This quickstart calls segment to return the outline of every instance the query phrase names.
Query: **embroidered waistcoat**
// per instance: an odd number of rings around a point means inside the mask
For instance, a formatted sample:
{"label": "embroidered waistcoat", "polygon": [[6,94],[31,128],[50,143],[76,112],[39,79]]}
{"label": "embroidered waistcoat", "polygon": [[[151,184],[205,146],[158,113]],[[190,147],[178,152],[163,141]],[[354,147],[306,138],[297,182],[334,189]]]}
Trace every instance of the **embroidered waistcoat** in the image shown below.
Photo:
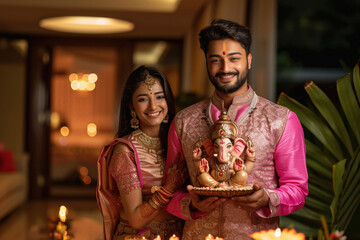
{"label": "embroidered waistcoat", "polygon": [[[284,130],[289,111],[288,109],[257,96],[253,93],[253,97],[257,98],[256,105],[246,118],[237,123],[239,130],[239,137],[245,139],[252,138],[253,146],[256,151],[256,160],[255,165],[248,179],[247,185],[251,185],[256,182],[260,182],[266,189],[274,189],[278,187],[278,179],[276,174],[275,165],[273,157],[276,146]],[[186,221],[184,230],[183,239],[188,240],[202,240],[210,233],[215,236],[222,237],[227,240],[242,239],[250,239],[248,235],[259,230],[276,228],[278,225],[278,217],[272,218],[260,218],[255,212],[251,213],[238,208],[227,202],[220,206],[199,219]],[[190,181],[195,186],[200,186],[197,177],[197,173],[192,158],[192,151],[196,143],[200,138],[203,140],[210,138],[212,123],[209,119],[209,114],[207,113],[211,99],[206,99],[185,109],[178,113],[175,119],[175,128],[178,135],[181,146],[188,165]]]}

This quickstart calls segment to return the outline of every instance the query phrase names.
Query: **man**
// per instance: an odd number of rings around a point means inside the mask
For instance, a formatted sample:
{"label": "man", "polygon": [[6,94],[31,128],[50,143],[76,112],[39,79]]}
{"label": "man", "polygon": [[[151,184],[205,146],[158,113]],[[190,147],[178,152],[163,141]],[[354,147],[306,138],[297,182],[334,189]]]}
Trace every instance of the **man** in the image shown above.
{"label": "man", "polygon": [[[278,216],[289,214],[302,208],[308,193],[304,137],[301,125],[296,115],[284,107],[273,103],[257,95],[248,84],[248,72],[251,68],[252,56],[250,52],[251,35],[248,29],[236,23],[225,20],[214,20],[211,25],[201,30],[200,35],[200,44],[205,56],[209,78],[215,89],[214,95],[179,112],[170,127],[167,166],[173,162],[177,153],[181,153],[186,160],[191,184],[187,188],[188,192],[179,190],[167,208],[169,212],[186,220],[182,239],[189,240],[202,240],[209,234],[223,238],[227,240],[250,239],[248,234],[265,229],[272,229],[277,227],[279,222]],[[193,186],[200,186],[197,177],[197,171],[192,158],[192,151],[198,139],[208,139],[213,124],[224,109],[237,125],[239,129],[239,137],[246,139],[250,138],[256,151],[256,161],[248,180],[248,184],[252,185],[255,190],[251,195],[236,197],[230,199],[213,197],[204,198],[191,192]]]}

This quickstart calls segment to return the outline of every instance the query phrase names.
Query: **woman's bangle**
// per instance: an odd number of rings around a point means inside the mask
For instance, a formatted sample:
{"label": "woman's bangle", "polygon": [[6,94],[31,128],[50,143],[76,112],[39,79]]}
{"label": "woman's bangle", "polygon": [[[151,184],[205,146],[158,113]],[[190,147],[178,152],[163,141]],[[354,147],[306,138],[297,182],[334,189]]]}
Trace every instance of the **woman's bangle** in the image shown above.
{"label": "woman's bangle", "polygon": [[169,199],[165,198],[162,196],[157,192],[154,193],[155,196],[159,201],[162,205],[166,205],[168,203]]}
{"label": "woman's bangle", "polygon": [[155,210],[157,210],[161,207],[157,205],[156,205],[152,198],[151,197],[148,201],[148,202],[152,209],[153,208]]}
{"label": "woman's bangle", "polygon": [[166,198],[172,198],[173,194],[163,187],[161,186],[154,186],[151,188],[151,192],[153,193],[157,192],[159,193]]}

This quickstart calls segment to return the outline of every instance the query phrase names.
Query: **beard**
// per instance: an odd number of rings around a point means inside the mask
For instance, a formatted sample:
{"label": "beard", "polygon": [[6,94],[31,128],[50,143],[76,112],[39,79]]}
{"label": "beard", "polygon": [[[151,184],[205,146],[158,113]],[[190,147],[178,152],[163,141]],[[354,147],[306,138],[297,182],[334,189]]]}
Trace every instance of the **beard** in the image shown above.
{"label": "beard", "polygon": [[[248,75],[249,69],[247,68],[240,74],[238,71],[225,73],[217,73],[215,76],[215,77],[210,76],[210,75],[208,71],[209,78],[215,89],[222,93],[227,94],[235,92],[242,87],[245,83],[248,77]],[[222,76],[223,75],[228,75],[231,74],[235,76],[236,76],[236,81],[233,85],[229,86],[221,86],[219,82],[216,79]]]}

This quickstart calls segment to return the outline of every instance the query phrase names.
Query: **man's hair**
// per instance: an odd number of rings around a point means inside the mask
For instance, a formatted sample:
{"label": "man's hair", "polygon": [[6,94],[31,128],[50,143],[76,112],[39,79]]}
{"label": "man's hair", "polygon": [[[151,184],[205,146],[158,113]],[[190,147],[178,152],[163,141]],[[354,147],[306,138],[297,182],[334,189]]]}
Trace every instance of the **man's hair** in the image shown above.
{"label": "man's hair", "polygon": [[252,39],[251,40],[251,35],[250,30],[246,27],[234,22],[228,20],[220,19],[214,19],[210,25],[202,29],[199,34],[200,47],[204,52],[205,56],[207,54],[210,41],[228,39],[232,39],[240,43],[240,44],[245,50],[247,56],[250,52],[250,48]]}

